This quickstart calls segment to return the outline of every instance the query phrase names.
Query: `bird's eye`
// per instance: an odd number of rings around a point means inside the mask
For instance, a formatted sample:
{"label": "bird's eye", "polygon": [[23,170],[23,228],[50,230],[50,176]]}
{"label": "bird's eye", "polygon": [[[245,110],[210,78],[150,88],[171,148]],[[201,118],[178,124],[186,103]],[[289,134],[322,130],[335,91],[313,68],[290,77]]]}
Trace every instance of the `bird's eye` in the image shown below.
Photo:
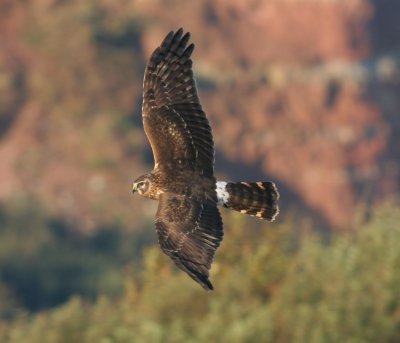
{"label": "bird's eye", "polygon": [[142,181],[137,184],[137,189],[143,192],[145,192],[146,191],[148,187],[148,183],[146,181]]}

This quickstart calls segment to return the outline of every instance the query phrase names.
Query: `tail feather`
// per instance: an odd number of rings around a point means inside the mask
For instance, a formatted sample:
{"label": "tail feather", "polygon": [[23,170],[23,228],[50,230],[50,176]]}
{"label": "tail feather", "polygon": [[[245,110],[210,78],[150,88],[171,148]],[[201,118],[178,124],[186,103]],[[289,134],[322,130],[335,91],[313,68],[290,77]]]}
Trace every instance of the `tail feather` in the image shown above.
{"label": "tail feather", "polygon": [[279,213],[279,208],[278,204],[279,194],[275,185],[273,182],[238,182],[234,183],[230,182],[225,182],[217,181],[217,191],[218,203],[223,206],[231,209],[263,219],[273,221]]}

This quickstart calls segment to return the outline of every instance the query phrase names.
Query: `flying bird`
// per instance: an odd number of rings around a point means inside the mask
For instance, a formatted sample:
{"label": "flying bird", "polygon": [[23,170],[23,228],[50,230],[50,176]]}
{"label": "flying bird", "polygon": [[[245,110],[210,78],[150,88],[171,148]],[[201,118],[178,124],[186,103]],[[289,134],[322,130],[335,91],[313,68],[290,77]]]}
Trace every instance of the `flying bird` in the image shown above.
{"label": "flying bird", "polygon": [[217,181],[214,175],[214,145],[211,127],[200,103],[193,74],[191,56],[194,49],[194,43],[188,45],[190,33],[183,34],[182,28],[174,32],[170,32],[151,56],[145,71],[142,112],[143,125],[153,152],[155,164],[152,171],[136,179],[133,183],[133,191],[147,198],[158,200],[158,209],[156,214],[155,225],[159,244],[163,252],[170,257],[179,268],[185,272],[209,292],[213,287],[209,279],[209,272],[215,253],[223,238],[223,225],[218,205],[263,219],[273,221],[279,212],[278,202],[279,194],[274,182],[233,182]]}

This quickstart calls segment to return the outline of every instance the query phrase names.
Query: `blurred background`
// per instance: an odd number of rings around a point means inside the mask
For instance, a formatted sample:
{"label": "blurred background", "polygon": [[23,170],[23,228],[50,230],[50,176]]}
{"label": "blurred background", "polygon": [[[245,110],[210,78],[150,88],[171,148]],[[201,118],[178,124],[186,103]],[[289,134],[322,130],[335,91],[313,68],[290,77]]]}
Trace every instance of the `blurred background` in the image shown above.
{"label": "blurred background", "polygon": [[[400,177],[400,2],[396,0],[192,0],[108,0],[90,1],[68,0],[0,0],[0,342],[396,342],[400,342],[400,212],[398,208]],[[152,154],[141,124],[142,79],[147,59],[168,32],[181,27],[192,33],[194,69],[202,104],[212,124],[216,147],[216,176],[222,180],[275,180],[281,193],[281,214],[274,224],[222,210],[226,235],[210,275],[216,290],[208,295],[182,272],[177,272],[168,258],[159,251],[153,225],[157,203],[131,195],[131,181],[153,167]]]}

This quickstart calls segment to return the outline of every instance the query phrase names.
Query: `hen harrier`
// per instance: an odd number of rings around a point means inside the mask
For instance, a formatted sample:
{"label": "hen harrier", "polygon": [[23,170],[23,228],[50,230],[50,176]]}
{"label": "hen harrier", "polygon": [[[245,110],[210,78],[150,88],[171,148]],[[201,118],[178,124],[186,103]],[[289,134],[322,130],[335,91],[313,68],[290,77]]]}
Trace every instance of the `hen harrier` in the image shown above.
{"label": "hen harrier", "polygon": [[153,52],[147,66],[144,77],[144,90],[142,112],[144,128],[151,145],[155,162],[154,170],[136,179],[133,184],[133,192],[137,191],[142,196],[159,201],[155,223],[159,244],[163,252],[173,260],[176,265],[207,290],[212,290],[213,286],[209,280],[209,272],[214,255],[223,237],[223,224],[217,205],[228,208],[263,219],[273,221],[279,212],[277,201],[279,194],[273,182],[217,182],[214,176],[214,148],[212,132],[208,119],[202,109],[197,93],[193,75],[191,55],[195,44],[187,46],[190,36],[189,32],[183,35],[183,29],[176,32],[170,32],[158,48]]}

